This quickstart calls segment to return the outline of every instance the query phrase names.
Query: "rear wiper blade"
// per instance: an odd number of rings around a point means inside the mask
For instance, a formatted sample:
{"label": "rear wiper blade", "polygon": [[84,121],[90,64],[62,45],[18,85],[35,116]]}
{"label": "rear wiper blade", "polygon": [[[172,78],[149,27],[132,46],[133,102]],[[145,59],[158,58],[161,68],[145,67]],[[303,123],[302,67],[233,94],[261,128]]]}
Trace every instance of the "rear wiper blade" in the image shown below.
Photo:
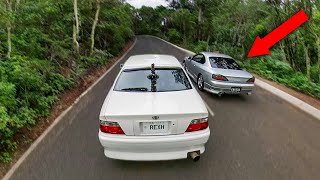
{"label": "rear wiper blade", "polygon": [[138,87],[136,88],[128,88],[120,89],[123,91],[148,91],[148,89],[143,87]]}

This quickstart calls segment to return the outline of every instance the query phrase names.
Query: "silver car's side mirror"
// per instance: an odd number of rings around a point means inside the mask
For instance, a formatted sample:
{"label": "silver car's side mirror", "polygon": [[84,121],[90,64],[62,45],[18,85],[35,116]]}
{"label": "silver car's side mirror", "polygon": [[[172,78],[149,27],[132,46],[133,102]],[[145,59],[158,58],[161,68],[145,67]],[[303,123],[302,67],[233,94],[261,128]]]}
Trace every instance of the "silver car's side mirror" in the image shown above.
{"label": "silver car's side mirror", "polygon": [[189,60],[193,58],[191,56],[187,56],[186,58],[185,56],[185,60]]}
{"label": "silver car's side mirror", "polygon": [[120,64],[120,68],[123,68],[123,64]]}

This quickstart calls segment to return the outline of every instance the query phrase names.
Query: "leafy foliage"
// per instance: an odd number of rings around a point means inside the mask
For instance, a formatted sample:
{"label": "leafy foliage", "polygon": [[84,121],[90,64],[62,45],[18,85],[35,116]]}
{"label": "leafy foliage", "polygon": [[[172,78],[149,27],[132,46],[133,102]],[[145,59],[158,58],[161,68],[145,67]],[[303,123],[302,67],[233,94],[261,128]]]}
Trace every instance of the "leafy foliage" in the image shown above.
{"label": "leafy foliage", "polygon": [[287,62],[276,60],[281,57],[281,52],[277,51],[268,56],[259,59],[259,61],[251,60],[243,65],[255,73],[267,78],[268,79],[280,83],[297,90],[308,94],[317,98],[320,98],[320,83],[316,83],[309,81],[305,74],[300,72],[296,72]]}
{"label": "leafy foliage", "polygon": [[[88,49],[90,49],[90,34],[95,13],[95,1],[79,1],[79,11],[81,24],[79,41],[81,53],[79,57],[74,54],[72,41],[73,23],[73,8],[72,1],[60,0],[50,0],[42,1],[34,0],[22,1],[11,0],[7,1],[0,1],[0,97],[0,161],[7,162],[11,160],[10,153],[18,146],[12,137],[22,129],[28,129],[35,125],[39,119],[48,115],[52,106],[59,99],[59,95],[67,89],[72,88],[78,81],[80,77],[85,75],[93,69],[105,65],[110,57],[117,55],[127,42],[134,36],[133,27],[133,8],[129,5],[116,0],[101,1],[101,13],[94,39],[96,43],[95,49],[93,54],[89,55]],[[11,27],[12,54],[10,58],[6,57],[8,49],[8,34],[7,27],[10,23]],[[8,11],[6,2],[12,2],[12,12]]]}
{"label": "leafy foliage", "polygon": [[[308,1],[296,0],[290,1],[268,0],[230,0],[226,1],[216,0],[168,0],[170,8],[158,7],[154,9],[148,8],[148,15],[146,15],[144,8],[137,10],[137,14],[143,14],[138,22],[136,20],[137,33],[147,33],[167,38],[170,41],[179,44],[196,52],[205,51],[213,51],[231,55],[248,69],[262,76],[318,98],[319,98],[320,78],[320,1],[312,0]],[[259,36],[262,38],[294,14],[302,8],[308,15],[310,20],[271,49],[272,53],[270,56],[247,59],[247,55],[256,37]],[[166,19],[164,26],[160,26],[160,19]],[[144,18],[146,17],[157,17],[155,18]]]}
{"label": "leafy foliage", "polygon": [[168,39],[172,42],[176,43],[181,42],[182,38],[180,32],[179,32],[175,29],[174,28],[170,28],[168,32]]}

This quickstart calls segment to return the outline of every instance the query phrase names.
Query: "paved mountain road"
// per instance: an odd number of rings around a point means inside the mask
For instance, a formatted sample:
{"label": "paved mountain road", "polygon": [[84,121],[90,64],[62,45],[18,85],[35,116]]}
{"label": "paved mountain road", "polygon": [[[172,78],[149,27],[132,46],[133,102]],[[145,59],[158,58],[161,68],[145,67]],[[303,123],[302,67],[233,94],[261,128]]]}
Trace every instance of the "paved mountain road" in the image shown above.
{"label": "paved mountain road", "polygon": [[[117,65],[93,90],[95,94],[93,98],[87,101],[86,108],[74,116],[73,122],[58,130],[56,134],[47,136],[44,140],[30,155],[16,171],[11,179],[36,180],[50,179],[54,180],[67,179],[108,179],[112,180],[121,179],[151,179],[155,180],[184,179],[207,179],[264,180],[277,179],[281,180],[290,179],[320,179],[320,122],[306,114],[258,87],[253,95],[249,96],[244,95],[238,96],[223,96],[219,98],[207,93],[200,93],[203,98],[216,115],[210,119],[211,137],[207,145],[206,152],[197,163],[187,160],[156,162],[133,162],[110,160],[105,157],[97,136],[99,111],[106,96],[119,70]],[[173,55],[182,60],[185,53],[155,38],[147,36],[138,36],[136,44],[122,61],[123,62],[131,55],[152,53]]]}

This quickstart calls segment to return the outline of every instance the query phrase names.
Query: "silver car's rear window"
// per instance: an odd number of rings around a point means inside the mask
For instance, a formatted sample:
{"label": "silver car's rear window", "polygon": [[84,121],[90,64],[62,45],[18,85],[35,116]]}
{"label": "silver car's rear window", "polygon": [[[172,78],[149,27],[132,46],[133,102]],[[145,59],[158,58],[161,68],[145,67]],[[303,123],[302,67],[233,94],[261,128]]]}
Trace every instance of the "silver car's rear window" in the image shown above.
{"label": "silver car's rear window", "polygon": [[[151,92],[151,81],[148,77],[151,73],[151,69],[142,68],[144,69],[132,69],[124,70],[120,75],[116,83],[114,90],[117,91],[134,91]],[[187,90],[192,88],[189,81],[186,76],[184,72],[181,68],[156,68],[155,73],[157,74],[158,78],[156,82],[157,92],[179,91],[183,90]]]}
{"label": "silver car's rear window", "polygon": [[220,57],[209,57],[209,60],[212,68],[229,69],[237,70],[241,70],[241,68],[234,60],[230,58]]}

